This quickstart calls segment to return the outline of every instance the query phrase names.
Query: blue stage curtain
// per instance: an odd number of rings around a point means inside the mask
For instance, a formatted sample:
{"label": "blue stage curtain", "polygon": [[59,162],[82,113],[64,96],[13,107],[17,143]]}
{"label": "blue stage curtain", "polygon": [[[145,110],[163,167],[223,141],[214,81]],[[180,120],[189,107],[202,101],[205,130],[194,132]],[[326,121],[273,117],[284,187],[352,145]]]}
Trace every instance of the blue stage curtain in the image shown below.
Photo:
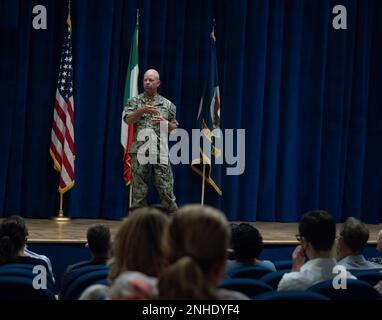
{"label": "blue stage curtain", "polygon": [[[246,129],[246,170],[242,176],[225,176],[223,167],[223,197],[219,199],[207,185],[207,202],[220,207],[230,220],[296,222],[305,211],[318,208],[328,210],[340,222],[351,215],[370,223],[381,222],[382,196],[382,0],[244,0],[238,1],[134,0],[73,0],[72,5],[75,105],[75,187],[65,194],[65,214],[71,217],[103,218],[118,219],[126,215],[128,203],[128,189],[124,186],[122,174],[122,149],[120,143],[120,123],[125,75],[137,8],[140,12],[139,64],[141,81],[144,69],[154,67],[161,73],[160,93],[176,103],[179,126],[189,131],[195,127],[198,107],[207,72],[209,34],[215,17],[221,98],[222,125],[224,129]],[[0,0],[0,42],[0,89],[1,105],[0,128],[0,215],[19,214],[23,216],[41,218],[56,215],[58,207],[58,177],[48,153],[60,51],[68,2],[61,0]],[[175,193],[180,204],[200,201],[201,179],[186,165],[173,166],[175,178]],[[32,29],[33,5],[46,5],[48,16],[48,30]],[[347,7],[347,30],[334,30],[332,8],[339,3]]]}

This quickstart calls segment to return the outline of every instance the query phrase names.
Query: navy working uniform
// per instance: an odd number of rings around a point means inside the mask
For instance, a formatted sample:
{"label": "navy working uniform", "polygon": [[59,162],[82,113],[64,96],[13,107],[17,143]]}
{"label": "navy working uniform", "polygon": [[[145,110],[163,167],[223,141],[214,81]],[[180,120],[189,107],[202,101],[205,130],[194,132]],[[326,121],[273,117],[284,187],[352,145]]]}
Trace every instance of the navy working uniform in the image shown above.
{"label": "navy working uniform", "polygon": [[[134,123],[134,134],[132,143],[129,150],[129,154],[131,158],[131,169],[132,173],[131,180],[133,192],[133,207],[140,207],[147,206],[147,200],[148,186],[152,178],[161,200],[161,205],[169,212],[174,212],[177,208],[176,199],[173,190],[173,186],[174,182],[171,167],[168,160],[168,150],[167,141],[162,141],[160,134],[160,125],[152,123],[152,116],[149,114],[143,114],[141,118]],[[172,102],[158,94],[155,96],[154,100],[149,100],[143,93],[128,100],[124,110],[127,117],[140,108],[142,108],[146,105],[151,105],[158,109],[163,118],[178,125],[176,118],[176,107]],[[146,164],[139,163],[139,154],[143,155],[147,153],[150,148],[151,155],[157,158],[157,164],[148,163]],[[144,141],[138,141],[139,132],[146,129],[151,129],[151,136]],[[158,147],[162,144],[167,143],[163,149]],[[165,161],[159,161],[164,158]]]}

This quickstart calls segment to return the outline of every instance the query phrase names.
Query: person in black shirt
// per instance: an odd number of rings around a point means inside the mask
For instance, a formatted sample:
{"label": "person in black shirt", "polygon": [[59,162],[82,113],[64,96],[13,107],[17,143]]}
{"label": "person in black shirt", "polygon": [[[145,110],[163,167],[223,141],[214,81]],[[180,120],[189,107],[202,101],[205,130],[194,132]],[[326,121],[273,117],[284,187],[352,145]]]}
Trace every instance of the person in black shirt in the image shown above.
{"label": "person in black shirt", "polygon": [[88,228],[87,235],[87,245],[90,251],[92,258],[91,260],[87,261],[80,262],[69,266],[65,272],[68,273],[82,267],[89,265],[105,265],[109,259],[111,255],[111,236],[110,231],[108,226],[104,224],[94,224]]}

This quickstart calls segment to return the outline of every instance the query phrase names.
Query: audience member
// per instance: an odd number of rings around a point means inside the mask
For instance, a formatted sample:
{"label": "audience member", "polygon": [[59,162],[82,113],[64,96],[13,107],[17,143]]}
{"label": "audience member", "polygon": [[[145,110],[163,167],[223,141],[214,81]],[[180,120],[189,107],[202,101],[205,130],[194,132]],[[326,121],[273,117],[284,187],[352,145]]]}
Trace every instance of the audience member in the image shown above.
{"label": "audience member", "polygon": [[[81,262],[68,266],[62,278],[61,285],[61,289],[65,288],[73,272],[80,268],[93,265],[95,266],[98,265],[106,265],[111,256],[111,235],[110,230],[108,226],[104,224],[93,224],[88,228],[87,233],[87,241],[86,245],[89,249],[91,256],[91,260]],[[99,287],[95,287],[95,292],[87,292],[87,294],[94,294],[94,297],[103,296],[99,291]],[[60,299],[61,297],[62,292],[60,294]],[[98,299],[94,298],[93,301]]]}
{"label": "audience member", "polygon": [[109,280],[114,281],[122,272],[129,271],[138,271],[152,277],[156,277],[162,272],[163,268],[168,264],[164,254],[164,237],[168,224],[168,217],[156,208],[139,208],[130,213],[128,217],[123,222],[115,238],[114,245],[114,257],[111,263],[111,267],[109,275]]}
{"label": "audience member", "polygon": [[[380,230],[377,237],[377,244],[376,248],[381,254],[382,252],[382,230]],[[382,257],[380,256],[378,257],[374,257],[367,259],[370,261],[377,264],[382,265]]]}
{"label": "audience member", "polygon": [[274,265],[271,261],[265,260],[263,261],[258,259],[262,251],[263,245],[262,237],[260,233],[256,228],[251,225],[247,223],[241,223],[235,227],[231,229],[232,233],[232,248],[233,246],[235,260],[228,260],[226,267],[226,274],[235,269],[246,266],[259,266],[270,270],[271,271],[277,271]]}
{"label": "audience member", "polygon": [[[291,272],[284,275],[281,280],[278,286],[278,291],[291,290],[304,290],[319,282],[331,279],[335,276],[332,269],[336,266],[336,261],[333,257],[332,249],[336,234],[336,226],[335,221],[331,215],[324,211],[310,211],[301,218],[299,225],[299,233],[296,237],[301,243],[294,251],[292,257],[293,263]],[[346,273],[348,278],[355,279],[350,273]],[[310,260],[305,263],[305,256]]]}
{"label": "audience member", "polygon": [[382,296],[382,281],[381,281],[376,285],[374,287]]}
{"label": "audience member", "polygon": [[152,300],[158,298],[157,279],[153,277],[150,277],[142,273],[133,271],[134,272],[124,272],[117,277],[113,283],[110,289],[110,299],[115,300]]}
{"label": "audience member", "polygon": [[86,244],[89,249],[91,256],[91,260],[77,263],[68,267],[66,273],[71,272],[81,267],[89,265],[106,265],[111,256],[111,235],[110,230],[108,226],[104,224],[97,223],[89,227],[87,231],[87,244]]}
{"label": "audience member", "polygon": [[[48,267],[49,272],[52,278],[53,282],[55,281],[52,265],[50,260],[47,256],[38,254],[28,249],[27,243],[26,245],[25,243],[24,250],[24,256],[42,260],[45,262]],[[29,232],[26,224],[24,218],[20,217],[22,216],[13,215],[5,219],[3,222],[9,222],[13,221],[21,226],[26,229],[27,236],[26,243],[28,240]]]}
{"label": "audience member", "polygon": [[362,253],[366,245],[369,238],[369,231],[365,225],[360,221],[350,216],[344,223],[339,234],[338,243],[337,241],[338,251],[341,259],[337,264],[344,266],[349,270],[357,270],[380,269],[382,268],[382,265],[377,264],[366,260]]}
{"label": "audience member", "polygon": [[23,218],[18,216],[12,216],[2,221],[0,225],[0,264],[23,264],[42,265],[48,270],[53,278],[53,276],[50,261],[47,257],[38,255],[26,249],[26,244],[28,237],[28,230]]}
{"label": "audience member", "polygon": [[179,209],[174,215],[170,223],[166,241],[168,257],[171,265],[165,269],[159,278],[158,286],[160,299],[170,300],[175,299],[191,299],[195,300],[210,299],[248,299],[246,296],[238,292],[216,288],[221,280],[224,273],[227,256],[227,250],[230,239],[230,231],[228,223],[224,215],[218,210],[208,206],[192,205],[188,205]]}
{"label": "audience member", "polygon": [[100,284],[96,284],[87,288],[80,296],[78,300],[110,300],[110,290],[108,286]]}

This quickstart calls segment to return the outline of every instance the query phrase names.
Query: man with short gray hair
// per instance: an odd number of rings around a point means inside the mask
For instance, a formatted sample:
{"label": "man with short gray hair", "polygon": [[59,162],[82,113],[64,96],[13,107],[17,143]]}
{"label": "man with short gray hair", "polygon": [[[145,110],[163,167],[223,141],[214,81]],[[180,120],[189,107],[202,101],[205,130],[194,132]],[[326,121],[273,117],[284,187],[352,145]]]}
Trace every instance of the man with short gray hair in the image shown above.
{"label": "man with short gray hair", "polygon": [[381,265],[371,262],[366,260],[362,253],[366,245],[369,238],[369,231],[365,225],[359,220],[352,217],[349,217],[345,222],[342,227],[339,236],[337,245],[339,253],[341,259],[337,264],[344,266],[349,270],[359,270],[382,269]]}

